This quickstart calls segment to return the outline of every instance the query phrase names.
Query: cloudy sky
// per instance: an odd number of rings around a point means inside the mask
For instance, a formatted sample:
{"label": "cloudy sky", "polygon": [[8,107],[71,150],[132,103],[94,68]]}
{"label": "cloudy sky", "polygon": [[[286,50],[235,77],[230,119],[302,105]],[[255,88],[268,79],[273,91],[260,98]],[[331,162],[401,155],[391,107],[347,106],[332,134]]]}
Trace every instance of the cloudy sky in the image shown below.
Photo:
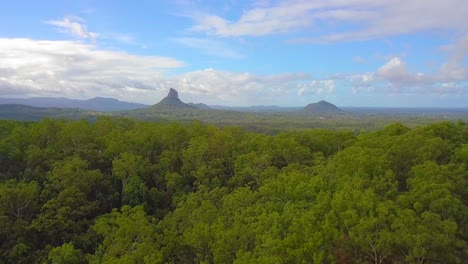
{"label": "cloudy sky", "polygon": [[177,89],[182,100],[225,105],[265,105],[298,106],[324,99],[341,106],[448,107],[468,107],[468,0],[264,0],[244,1],[166,0],[118,1],[66,0],[60,1],[0,0],[0,97],[29,97],[48,96],[86,99],[98,96],[149,104],[154,104],[164,97],[171,87]]}

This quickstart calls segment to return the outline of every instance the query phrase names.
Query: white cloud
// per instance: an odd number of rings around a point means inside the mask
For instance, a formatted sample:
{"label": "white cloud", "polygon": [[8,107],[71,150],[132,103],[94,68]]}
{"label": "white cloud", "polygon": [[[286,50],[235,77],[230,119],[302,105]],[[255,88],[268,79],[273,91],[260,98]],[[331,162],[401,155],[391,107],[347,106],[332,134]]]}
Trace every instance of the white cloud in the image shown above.
{"label": "white cloud", "polygon": [[303,73],[294,73],[263,75],[259,75],[246,72],[242,73],[211,69],[195,71],[174,75],[168,75],[167,69],[183,67],[184,63],[173,58],[149,56],[139,56],[122,52],[100,49],[93,44],[85,44],[74,41],[45,41],[26,39],[0,39],[0,79],[0,93],[2,97],[63,96],[73,98],[90,98],[96,96],[114,97],[123,100],[141,102],[150,104],[158,101],[166,94],[168,89],[172,87],[180,90],[182,99],[188,101],[237,105],[248,105],[274,102],[280,104],[291,104],[287,99],[295,98],[297,89],[304,87],[317,94],[329,92],[331,85],[321,81],[314,81],[310,75]]}
{"label": "white cloud", "polygon": [[406,64],[401,58],[395,57],[390,60],[377,70],[377,75],[393,84],[399,84],[410,85],[414,84],[423,83],[427,78],[422,74],[413,74],[408,71]]}
{"label": "white cloud", "polygon": [[349,87],[353,93],[368,92],[372,93],[460,94],[467,90],[468,75],[461,63],[465,55],[450,55],[461,49],[458,44],[446,48],[450,52],[449,57],[455,57],[444,64],[437,71],[422,74],[411,72],[402,58],[394,57],[373,72],[350,74],[338,74],[325,78],[314,78],[306,73],[290,73],[263,75],[246,72],[236,72],[213,69],[200,70],[170,75],[169,69],[184,67],[184,63],[176,59],[168,57],[140,56],[118,51],[102,49],[93,44],[86,44],[75,41],[46,41],[26,39],[0,39],[0,96],[5,97],[62,96],[73,98],[90,98],[96,96],[112,97],[124,100],[152,104],[160,100],[170,87],[179,90],[182,100],[212,104],[245,105],[273,104],[284,105],[293,105],[300,101],[304,102],[312,97],[317,98],[332,96],[338,87],[344,88]]}
{"label": "white cloud", "polygon": [[468,71],[463,63],[468,53],[468,37],[465,36],[457,41],[452,45],[444,46],[442,49],[447,52],[447,61],[439,66],[439,68],[428,72],[414,72],[409,69],[405,60],[401,57],[397,56],[389,58],[384,64],[376,69],[375,72],[370,72],[354,74],[335,74],[331,79],[343,81],[351,87],[351,92],[355,94],[363,92],[391,94],[409,94],[420,95],[435,94],[439,95],[446,94],[462,94],[467,92]]}
{"label": "white cloud", "polygon": [[442,65],[438,71],[430,74],[417,73],[413,73],[408,70],[405,62],[401,58],[395,57],[390,60],[378,69],[377,74],[378,76],[394,85],[404,86],[415,85],[428,85],[436,83],[462,82],[468,80],[468,73],[466,69],[456,62],[450,60]]}
{"label": "white cloud", "polygon": [[440,81],[450,82],[453,81],[464,81],[468,79],[468,72],[466,68],[455,62],[450,61],[444,64],[443,64],[437,77]]}
{"label": "white cloud", "polygon": [[309,82],[299,84],[299,89],[297,93],[299,96],[308,95],[326,95],[331,94],[335,91],[336,85],[335,80],[331,79],[328,79],[324,80],[313,80]]}
{"label": "white cloud", "polygon": [[72,16],[74,17],[65,17],[61,20],[49,20],[44,22],[46,23],[55,26],[76,37],[83,38],[94,40],[99,37],[99,33],[93,32],[88,31],[86,25],[83,24],[81,18]]}
{"label": "white cloud", "polygon": [[262,36],[277,33],[283,33],[310,25],[311,19],[309,18],[306,5],[311,5],[295,1],[297,3],[287,2],[275,6],[265,7],[258,7],[248,10],[240,17],[238,21],[233,22],[216,15],[206,14],[201,13],[192,15],[197,24],[190,29],[194,31],[201,31],[224,37],[247,36]]}
{"label": "white cloud", "polygon": [[404,61],[398,57],[394,57],[378,69],[375,75],[377,81],[387,83],[391,93],[453,93],[455,92],[460,93],[464,91],[461,83],[468,81],[468,71],[461,65],[459,60],[450,60],[442,65],[437,71],[429,73],[416,73],[409,71]]}
{"label": "white cloud", "polygon": [[359,93],[363,91],[372,92],[375,90],[375,83],[376,79],[375,75],[377,74],[370,72],[365,72],[367,73],[360,74],[350,75],[345,78],[351,85],[352,93],[355,94]]}
{"label": "white cloud", "polygon": [[57,27],[60,32],[68,34],[81,39],[88,39],[94,42],[99,38],[101,40],[110,40],[125,44],[132,45],[140,45],[132,34],[127,33],[111,32],[104,32],[98,33],[89,31],[86,26],[83,19],[77,16],[70,15],[63,18],[59,20],[52,20],[44,21],[44,23]]}
{"label": "white cloud", "polygon": [[440,70],[439,79],[447,79],[444,81],[462,81],[468,79],[468,71],[462,64],[468,53],[468,34],[461,38],[452,45],[446,46],[441,48],[449,53],[447,62],[443,64]]}
{"label": "white cloud", "polygon": [[[267,1],[261,5],[255,5],[250,9],[245,10],[239,18],[230,20],[215,14],[195,13],[192,16],[196,24],[190,30],[202,32],[222,37],[257,36],[295,32],[302,30],[303,37],[293,40],[297,42],[337,42],[372,39],[381,37],[433,30],[444,30],[466,32],[468,28],[466,15],[468,11],[468,5],[465,0],[447,0],[443,1],[435,0],[396,0],[392,1],[384,0],[318,0],[314,1],[306,0],[284,0],[272,4]],[[345,32],[342,26],[347,27]]]}
{"label": "white cloud", "polygon": [[124,89],[131,88],[142,90],[149,90],[156,89],[158,80],[163,74],[165,69],[175,68],[184,66],[184,63],[173,58],[150,56],[139,56],[117,51],[99,49],[94,45],[70,41],[45,41],[26,39],[0,39],[0,86],[2,96],[66,96],[75,98],[90,97],[97,95],[118,96],[125,96]]}
{"label": "white cloud", "polygon": [[248,105],[269,104],[273,103],[280,104],[286,104],[291,103],[287,100],[295,96],[295,91],[305,83],[310,82],[311,78],[308,74],[300,73],[294,73],[267,75],[258,75],[250,73],[240,73],[210,69],[190,72],[168,78],[165,87],[174,87],[180,90],[187,101],[202,102],[213,104]]}
{"label": "white cloud", "polygon": [[457,83],[453,82],[449,82],[447,83],[442,83],[439,85],[433,88],[434,93],[436,93],[442,95],[456,94],[460,95],[464,94],[466,90],[468,87],[465,85],[464,87],[461,85]]}

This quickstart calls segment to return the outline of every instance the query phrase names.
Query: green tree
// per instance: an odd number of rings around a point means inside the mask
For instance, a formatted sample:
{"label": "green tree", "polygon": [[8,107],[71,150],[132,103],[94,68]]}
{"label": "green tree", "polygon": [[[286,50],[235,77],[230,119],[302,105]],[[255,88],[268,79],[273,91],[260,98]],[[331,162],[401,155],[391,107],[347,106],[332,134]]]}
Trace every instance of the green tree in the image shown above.
{"label": "green tree", "polygon": [[17,263],[26,263],[31,260],[31,246],[35,236],[30,231],[30,224],[35,215],[39,210],[39,202],[40,186],[35,182],[25,183],[14,180],[10,180],[0,184],[0,261],[2,256],[8,256],[13,261]]}
{"label": "green tree", "polygon": [[11,180],[0,184],[0,213],[5,216],[9,218],[12,222],[19,221],[30,221],[37,211],[38,209],[38,200],[40,192],[40,188],[37,182],[33,181],[28,183],[22,182],[18,182],[15,180]]}
{"label": "green tree", "polygon": [[93,227],[94,231],[103,238],[102,242],[96,250],[95,254],[89,257],[90,263],[147,263],[144,261],[155,261],[152,263],[158,263],[161,257],[159,251],[157,250],[158,246],[156,239],[154,219],[147,215],[141,206],[132,207],[128,206],[123,206],[121,212],[114,210],[109,214],[99,217]]}
{"label": "green tree", "polygon": [[121,181],[121,190],[120,192],[122,205],[136,205],[143,202],[147,196],[148,188],[143,180],[149,178],[150,166],[147,160],[140,156],[125,152],[121,154],[119,158],[113,160],[112,172],[114,176]]}
{"label": "green tree", "polygon": [[74,247],[72,243],[66,243],[58,247],[53,248],[48,254],[48,262],[52,264],[79,264],[86,263],[86,261],[82,252]]}

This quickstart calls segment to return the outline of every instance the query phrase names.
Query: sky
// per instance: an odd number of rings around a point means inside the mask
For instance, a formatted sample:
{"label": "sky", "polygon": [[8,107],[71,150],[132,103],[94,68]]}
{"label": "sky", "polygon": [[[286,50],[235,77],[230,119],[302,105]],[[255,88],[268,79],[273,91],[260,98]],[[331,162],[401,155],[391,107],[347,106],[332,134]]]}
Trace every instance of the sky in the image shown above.
{"label": "sky", "polygon": [[50,1],[0,0],[0,97],[64,97],[78,99],[87,99],[95,97],[110,97],[126,101],[150,104],[158,103],[168,92],[169,88],[176,88],[182,101],[211,104],[238,106],[262,105],[301,106],[323,99],[340,106],[391,107],[468,107],[468,0],[258,0],[248,1],[162,0],[120,1],[110,0]]}

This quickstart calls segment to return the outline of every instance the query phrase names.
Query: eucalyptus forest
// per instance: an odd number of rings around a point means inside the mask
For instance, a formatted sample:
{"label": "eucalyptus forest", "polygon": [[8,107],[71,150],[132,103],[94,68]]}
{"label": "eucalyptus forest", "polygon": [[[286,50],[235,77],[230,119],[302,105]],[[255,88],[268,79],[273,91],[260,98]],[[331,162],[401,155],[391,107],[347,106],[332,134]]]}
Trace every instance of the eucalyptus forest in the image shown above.
{"label": "eucalyptus forest", "polygon": [[38,122],[27,122],[0,120],[0,263],[468,263],[468,123],[449,121],[411,127],[396,122],[374,131],[310,129],[283,132],[272,135],[250,132],[242,128],[229,126],[221,127],[195,121],[186,123],[137,121],[125,118],[101,117],[92,122],[85,120],[69,121],[44,118]]}

